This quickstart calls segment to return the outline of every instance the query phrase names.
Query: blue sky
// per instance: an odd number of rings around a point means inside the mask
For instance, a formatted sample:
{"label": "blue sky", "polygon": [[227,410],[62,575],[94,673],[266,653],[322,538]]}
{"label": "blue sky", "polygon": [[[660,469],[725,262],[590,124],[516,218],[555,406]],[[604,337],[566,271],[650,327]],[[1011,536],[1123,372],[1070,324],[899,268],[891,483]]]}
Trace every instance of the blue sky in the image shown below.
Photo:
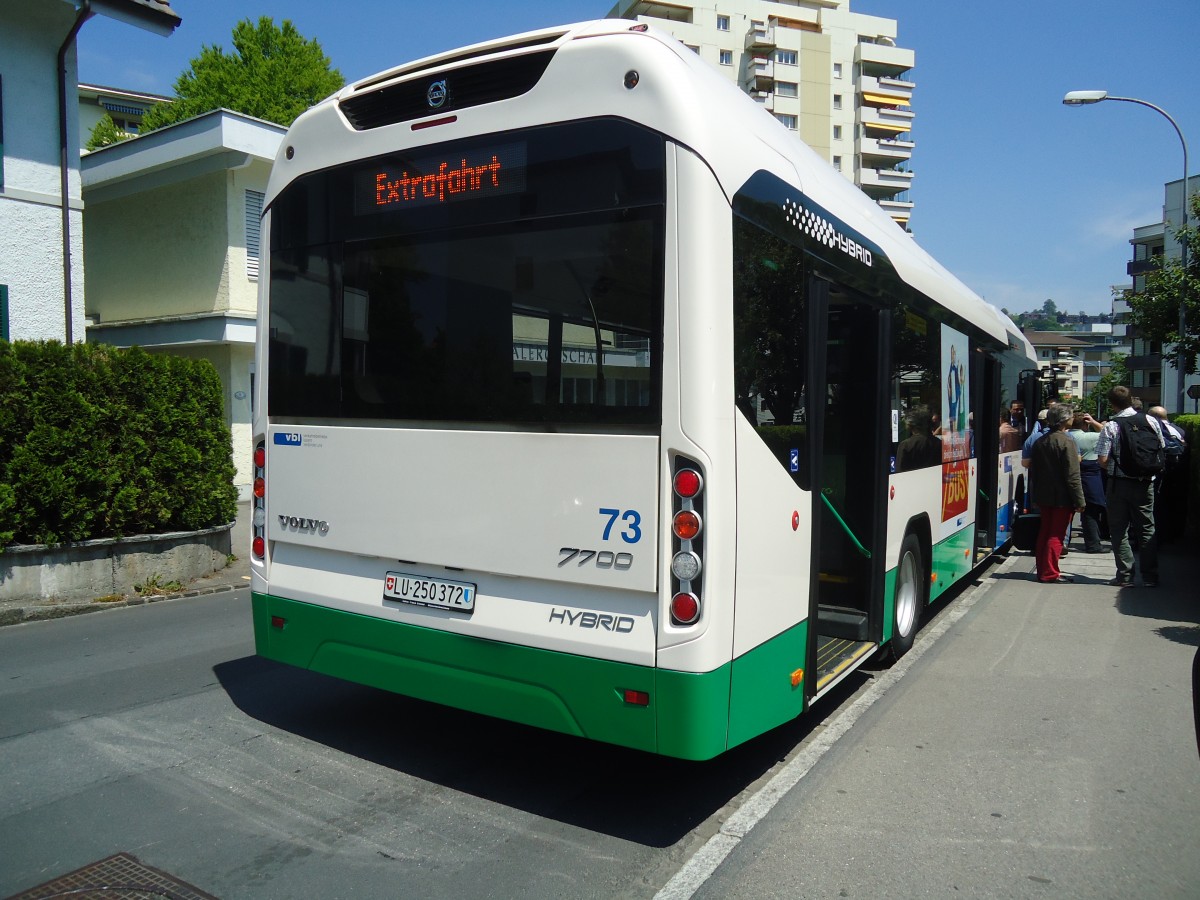
{"label": "blue sky", "polygon": [[[915,50],[913,230],[919,242],[977,293],[1012,312],[1038,307],[1049,298],[1065,311],[1108,312],[1112,285],[1129,283],[1125,271],[1132,228],[1160,221],[1164,183],[1183,175],[1182,145],[1168,121],[1151,109],[1118,101],[1071,109],[1060,104],[1065,91],[1096,88],[1154,103],[1172,115],[1190,142],[1190,173],[1200,171],[1200,97],[1195,60],[1200,58],[1200,2],[1189,0],[1007,0],[1001,4],[975,0],[849,0],[852,11],[897,19],[900,46]],[[306,37],[316,38],[346,80],[354,80],[398,64],[463,45],[536,28],[603,17],[612,4],[605,0],[458,0],[451,4],[310,0],[172,0],[184,23],[167,39],[97,17],[85,25],[78,40],[80,81],[164,94],[206,43],[229,48],[232,28],[242,18],[289,18]]]}

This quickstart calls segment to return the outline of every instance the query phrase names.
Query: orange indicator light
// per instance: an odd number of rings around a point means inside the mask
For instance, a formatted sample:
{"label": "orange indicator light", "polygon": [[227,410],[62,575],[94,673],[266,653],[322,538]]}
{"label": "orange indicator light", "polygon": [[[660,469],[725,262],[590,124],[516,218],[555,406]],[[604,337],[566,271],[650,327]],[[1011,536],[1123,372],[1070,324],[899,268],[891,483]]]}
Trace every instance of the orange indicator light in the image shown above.
{"label": "orange indicator light", "polygon": [[682,540],[691,540],[697,536],[701,528],[701,522],[699,516],[691,510],[683,510],[675,514],[673,525],[673,529],[676,536]]}
{"label": "orange indicator light", "polygon": [[794,688],[799,686],[803,679],[804,674],[804,670],[801,668],[792,672],[790,678],[792,687]]}

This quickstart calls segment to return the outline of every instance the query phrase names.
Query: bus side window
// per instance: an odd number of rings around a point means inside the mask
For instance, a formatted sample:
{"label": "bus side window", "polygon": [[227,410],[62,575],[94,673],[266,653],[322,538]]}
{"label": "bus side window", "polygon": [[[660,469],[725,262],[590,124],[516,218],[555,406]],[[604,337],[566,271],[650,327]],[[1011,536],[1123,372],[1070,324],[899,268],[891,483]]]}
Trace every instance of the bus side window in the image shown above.
{"label": "bus side window", "polygon": [[735,398],[738,407],[779,462],[802,489],[810,488],[810,463],[807,438],[805,382],[808,303],[806,262],[801,250],[743,218],[734,215],[734,282],[733,287]]}
{"label": "bus side window", "polygon": [[894,339],[891,379],[892,383],[891,407],[896,413],[898,425],[892,450],[898,472],[941,463],[938,412],[941,408],[939,391],[940,363],[939,331],[936,323],[903,305],[893,307],[892,332]]}

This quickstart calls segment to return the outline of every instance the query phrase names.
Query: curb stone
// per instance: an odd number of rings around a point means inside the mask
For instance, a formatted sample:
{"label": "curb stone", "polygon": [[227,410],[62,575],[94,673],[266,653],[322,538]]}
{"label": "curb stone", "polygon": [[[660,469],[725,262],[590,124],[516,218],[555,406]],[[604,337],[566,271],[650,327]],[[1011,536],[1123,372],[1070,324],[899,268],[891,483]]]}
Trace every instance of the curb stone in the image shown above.
{"label": "curb stone", "polygon": [[0,627],[63,618],[115,609],[146,605],[154,603],[230,592],[244,586],[249,587],[247,582],[243,584],[228,583],[200,588],[192,588],[167,594],[129,597],[119,600],[101,602],[94,600],[87,603],[49,603],[38,605],[16,604],[0,609]]}

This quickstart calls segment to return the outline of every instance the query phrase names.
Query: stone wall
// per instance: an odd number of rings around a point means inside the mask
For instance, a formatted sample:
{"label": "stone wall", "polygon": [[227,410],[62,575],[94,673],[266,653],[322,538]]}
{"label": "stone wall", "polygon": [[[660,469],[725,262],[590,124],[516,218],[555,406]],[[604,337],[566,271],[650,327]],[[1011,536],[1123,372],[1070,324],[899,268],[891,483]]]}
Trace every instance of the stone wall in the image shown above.
{"label": "stone wall", "polygon": [[96,540],[62,545],[10,545],[0,553],[0,600],[17,601],[55,600],[79,602],[107,596],[136,594],[135,584],[179,582],[184,584],[226,568],[231,550],[231,524],[197,531]]}

